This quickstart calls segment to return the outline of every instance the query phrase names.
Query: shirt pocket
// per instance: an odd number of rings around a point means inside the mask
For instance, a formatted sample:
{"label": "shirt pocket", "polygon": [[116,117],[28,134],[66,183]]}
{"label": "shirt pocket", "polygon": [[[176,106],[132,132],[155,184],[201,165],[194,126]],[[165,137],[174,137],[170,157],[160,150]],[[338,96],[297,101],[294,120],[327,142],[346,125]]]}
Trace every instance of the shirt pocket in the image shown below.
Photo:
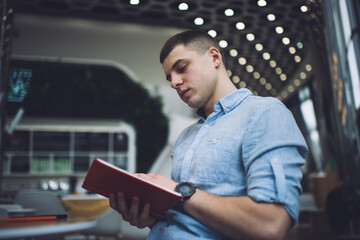
{"label": "shirt pocket", "polygon": [[197,150],[191,166],[191,172],[190,170],[192,180],[198,180],[204,183],[217,183],[225,181],[231,177],[230,170],[233,167],[232,164],[236,158],[236,150],[234,146],[234,140],[229,138],[222,138],[210,137],[203,141],[199,146]]}

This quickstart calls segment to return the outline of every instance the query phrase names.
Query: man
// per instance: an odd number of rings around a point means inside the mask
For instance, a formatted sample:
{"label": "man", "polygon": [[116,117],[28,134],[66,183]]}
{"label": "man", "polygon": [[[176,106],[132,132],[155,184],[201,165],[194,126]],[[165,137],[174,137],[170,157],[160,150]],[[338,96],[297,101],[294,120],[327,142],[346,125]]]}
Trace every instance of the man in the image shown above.
{"label": "man", "polygon": [[166,42],[160,54],[160,60],[167,79],[183,101],[193,108],[198,108],[199,121],[185,129],[174,144],[172,155],[173,161],[172,180],[157,174],[139,174],[139,176],[171,189],[175,189],[183,194],[185,200],[174,209],[169,210],[162,218],[156,219],[149,215],[150,204],[146,204],[143,210],[138,209],[139,199],[134,197],[131,206],[127,206],[122,193],[110,195],[110,206],[120,212],[125,220],[138,227],[148,226],[152,229],[147,239],[280,239],[284,239],[290,227],[296,223],[298,215],[298,199],[301,192],[300,181],[302,177],[301,167],[307,152],[307,146],[289,110],[277,99],[254,96],[248,89],[237,89],[230,80],[223,62],[223,57],[216,41],[205,32],[196,30],[191,30],[175,35]]}

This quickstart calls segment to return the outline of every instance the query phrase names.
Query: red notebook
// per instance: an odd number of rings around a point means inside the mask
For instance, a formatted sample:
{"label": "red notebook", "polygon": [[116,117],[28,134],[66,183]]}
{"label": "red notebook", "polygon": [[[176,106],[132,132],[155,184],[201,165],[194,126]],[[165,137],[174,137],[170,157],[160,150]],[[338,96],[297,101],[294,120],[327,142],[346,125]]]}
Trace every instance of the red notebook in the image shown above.
{"label": "red notebook", "polygon": [[150,212],[153,216],[159,217],[163,215],[166,211],[172,207],[182,198],[181,194],[145,180],[139,177],[98,158],[95,158],[92,162],[84,181],[82,185],[83,188],[109,198],[109,193],[115,193],[120,192],[124,193],[127,202],[130,203],[133,196],[137,196],[140,200],[140,209],[142,209],[145,203],[149,203],[151,205]]}

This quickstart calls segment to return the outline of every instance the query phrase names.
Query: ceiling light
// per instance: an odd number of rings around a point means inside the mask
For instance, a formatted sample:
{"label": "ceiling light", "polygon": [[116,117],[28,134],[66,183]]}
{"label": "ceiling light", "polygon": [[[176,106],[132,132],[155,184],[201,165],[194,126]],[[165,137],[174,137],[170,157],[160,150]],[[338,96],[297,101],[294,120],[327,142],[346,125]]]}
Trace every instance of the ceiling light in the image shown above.
{"label": "ceiling light", "polygon": [[263,55],[263,59],[265,60],[269,60],[270,58],[270,54],[268,52],[264,52]]}
{"label": "ceiling light", "polygon": [[288,93],[285,91],[284,91],[281,93],[281,97],[284,99],[288,97]]}
{"label": "ceiling light", "polygon": [[246,82],[242,81],[241,81],[239,85],[241,89],[242,88],[245,88],[246,86]]}
{"label": "ceiling light", "polygon": [[277,92],[275,88],[272,88],[270,91],[273,96],[275,96]]}
{"label": "ceiling light", "polygon": [[245,24],[242,22],[238,22],[237,24],[236,22],[236,27],[238,30],[242,30],[245,29]]}
{"label": "ceiling light", "polygon": [[294,47],[290,47],[289,49],[289,53],[294,54],[296,53],[296,49]]}
{"label": "ceiling light", "polygon": [[301,83],[300,80],[296,79],[294,81],[295,86],[300,86]]}
{"label": "ceiling light", "polygon": [[210,30],[209,29],[208,34],[214,38],[217,36],[217,32],[214,30]]}
{"label": "ceiling light", "polygon": [[279,76],[282,72],[282,69],[279,67],[278,66],[275,70],[275,71]]}
{"label": "ceiling light", "polygon": [[251,33],[248,33],[246,36],[247,40],[250,41],[254,41],[255,39],[255,35]]}
{"label": "ceiling light", "polygon": [[235,75],[234,77],[233,75],[232,81],[235,83],[239,83],[240,81],[240,77]]}
{"label": "ceiling light", "polygon": [[225,15],[228,16],[233,16],[234,15],[234,11],[231,9],[226,9],[224,12]]}
{"label": "ceiling light", "polygon": [[200,17],[196,18],[194,21],[195,25],[203,25],[204,24],[204,20]]}
{"label": "ceiling light", "polygon": [[275,68],[277,65],[276,61],[274,60],[270,60],[269,65],[273,68]]}
{"label": "ceiling light", "polygon": [[277,26],[275,29],[276,33],[281,34],[285,31],[284,30],[281,26]]}
{"label": "ceiling light", "polygon": [[265,85],[266,83],[266,79],[263,77],[261,77],[259,81],[261,85]]}
{"label": "ceiling light", "polygon": [[271,21],[275,21],[276,18],[274,14],[268,14],[267,17],[268,20]]}
{"label": "ceiling light", "polygon": [[271,90],[272,89],[272,85],[270,83],[266,83],[265,86],[266,91],[267,90]]}
{"label": "ceiling light", "polygon": [[184,11],[188,10],[188,4],[186,3],[180,3],[178,7],[179,10]]}
{"label": "ceiling light", "polygon": [[287,76],[283,73],[281,74],[280,75],[280,79],[281,81],[285,81],[287,78]]}
{"label": "ceiling light", "polygon": [[262,51],[263,49],[263,45],[259,43],[255,45],[255,49],[258,51]]}
{"label": "ceiling light", "polygon": [[240,57],[238,60],[239,64],[241,65],[245,65],[247,61],[246,60],[244,57]]}
{"label": "ceiling light", "polygon": [[137,5],[141,2],[138,0],[130,0],[130,4],[133,5]]}
{"label": "ceiling light", "polygon": [[303,79],[305,79],[307,75],[306,74],[305,72],[301,72],[300,74],[300,78]]}
{"label": "ceiling light", "polygon": [[258,0],[258,2],[257,3],[259,7],[263,7],[267,5],[267,2],[264,0]]}
{"label": "ceiling light", "polygon": [[219,42],[219,46],[222,48],[226,48],[228,45],[227,41],[225,40],[220,40]]}
{"label": "ceiling light", "polygon": [[294,86],[290,85],[289,84],[288,88],[287,88],[290,93],[294,92],[295,89]]}
{"label": "ceiling light", "polygon": [[303,4],[300,8],[301,12],[305,13],[306,12],[310,9],[306,6],[304,5]]}
{"label": "ceiling light", "polygon": [[298,48],[301,49],[303,48],[303,43],[302,42],[298,42],[297,45]]}
{"label": "ceiling light", "polygon": [[305,68],[309,73],[312,69],[312,66],[310,64],[307,64],[306,63]]}
{"label": "ceiling light", "polygon": [[228,69],[227,68],[227,73],[229,77],[232,75],[232,71]]}
{"label": "ceiling light", "polygon": [[254,67],[251,65],[247,65],[246,68],[247,72],[252,73],[254,71]]}
{"label": "ceiling light", "polygon": [[253,76],[255,79],[259,79],[260,77],[260,73],[259,72],[255,72],[254,71]]}
{"label": "ceiling light", "polygon": [[238,53],[236,49],[232,49],[230,50],[230,54],[232,57],[236,57],[238,54]]}
{"label": "ceiling light", "polygon": [[297,55],[294,57],[295,62],[297,62],[297,63],[301,62],[301,57]]}
{"label": "ceiling light", "polygon": [[290,39],[288,37],[284,37],[283,39],[282,37],[282,41],[284,45],[286,45],[290,44]]}

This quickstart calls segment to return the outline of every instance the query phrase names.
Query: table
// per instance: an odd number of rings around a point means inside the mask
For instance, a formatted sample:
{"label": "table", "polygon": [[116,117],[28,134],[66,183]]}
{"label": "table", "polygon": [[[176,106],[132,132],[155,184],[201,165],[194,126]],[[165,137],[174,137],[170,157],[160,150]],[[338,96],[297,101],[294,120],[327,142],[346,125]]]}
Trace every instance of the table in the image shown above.
{"label": "table", "polygon": [[100,216],[110,210],[109,202],[108,198],[98,195],[70,195],[68,196],[64,196],[61,200],[69,216],[75,218],[81,217],[84,218],[95,218]]}
{"label": "table", "polygon": [[8,240],[15,239],[20,239],[33,238],[47,236],[63,236],[67,234],[92,228],[96,226],[96,220],[92,219],[73,219],[68,219],[47,220],[33,221],[6,222],[0,222],[0,239]]}

